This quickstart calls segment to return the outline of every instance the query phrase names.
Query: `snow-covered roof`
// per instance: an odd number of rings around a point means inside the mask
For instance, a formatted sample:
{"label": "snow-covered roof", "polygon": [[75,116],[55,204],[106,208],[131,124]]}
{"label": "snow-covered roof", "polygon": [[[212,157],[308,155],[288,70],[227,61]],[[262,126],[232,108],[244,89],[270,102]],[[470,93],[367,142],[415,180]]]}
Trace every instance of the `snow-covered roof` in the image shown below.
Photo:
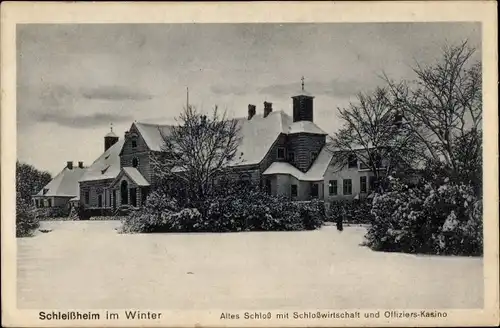
{"label": "snow-covered roof", "polygon": [[[271,112],[266,118],[261,114],[254,115],[249,121],[247,117],[241,118],[236,118],[240,133],[241,140],[234,160],[228,164],[232,166],[241,165],[251,165],[260,163],[274,143],[280,134],[304,133],[327,134],[311,121],[305,121],[293,122],[293,120],[289,115],[282,111]],[[134,124],[151,151],[160,151],[164,142],[162,135],[167,135],[171,132],[172,126],[135,122]]]}
{"label": "snow-covered roof", "polygon": [[123,139],[119,140],[112,146],[94,161],[91,166],[87,169],[85,173],[79,181],[91,181],[105,179],[114,179],[118,174],[120,170],[120,160],[119,153],[120,153],[124,143]]}
{"label": "snow-covered roof", "polygon": [[260,163],[281,133],[287,133],[289,125],[292,123],[292,118],[282,111],[271,112],[265,119],[261,114],[253,116],[249,121],[247,118],[237,118],[238,126],[239,124],[241,141],[237,151],[235,160],[229,165],[248,165]]}
{"label": "snow-covered roof", "polygon": [[328,134],[321,129],[317,126],[317,125],[310,121],[296,121],[298,122],[293,122],[289,127],[287,132],[289,133],[287,134],[303,133],[318,134],[326,135]]}
{"label": "snow-covered roof", "polygon": [[[69,197],[74,197],[79,195],[79,187],[78,182],[79,180],[85,172],[87,168],[74,167],[70,169],[66,167],[58,174],[45,186],[34,196],[46,196]],[[47,189],[46,193],[42,192]]]}
{"label": "snow-covered roof", "polygon": [[306,91],[308,90],[301,89],[300,91],[296,93],[296,95],[291,98],[294,98],[300,96],[314,97],[313,96],[310,92]]}
{"label": "snow-covered roof", "polygon": [[309,180],[315,181],[318,180],[323,179],[325,173],[327,169],[330,164],[333,157],[333,153],[328,149],[326,145],[324,145],[314,162],[309,169],[306,174]]}
{"label": "snow-covered roof", "polygon": [[133,181],[139,186],[149,186],[149,183],[136,168],[132,167],[123,167],[122,169],[125,174]]}
{"label": "snow-covered roof", "polygon": [[329,147],[330,151],[334,152],[347,151],[353,151],[364,150],[374,148],[374,147],[371,142],[369,142],[368,147],[366,147],[362,145],[356,144],[352,144],[349,149],[343,148],[342,149],[340,148],[334,147],[330,145]]}
{"label": "snow-covered roof", "polygon": [[322,177],[309,175],[308,173],[304,173],[289,163],[285,162],[273,162],[268,169],[263,172],[263,175],[283,174],[290,175],[301,181],[319,181],[323,179]]}
{"label": "snow-covered roof", "polygon": [[117,135],[112,131],[111,131],[104,136],[106,137],[117,137]]}
{"label": "snow-covered roof", "polygon": [[150,150],[155,151],[161,151],[162,145],[163,147],[164,141],[162,135],[164,136],[169,134],[172,128],[172,125],[163,125],[144,123],[135,122],[134,124],[141,135],[145,141]]}
{"label": "snow-covered roof", "polygon": [[286,162],[275,162],[270,165],[263,173],[263,175],[284,174],[290,175],[296,178],[301,181],[318,181],[323,180],[326,171],[331,161],[332,157],[332,154],[325,146],[321,151],[308,171],[304,173],[295,167],[291,164]]}
{"label": "snow-covered roof", "polygon": [[332,160],[333,154],[326,145],[321,149],[321,150],[314,162],[311,166],[308,171],[304,173],[289,163],[285,162],[275,162],[270,165],[268,169],[263,172],[263,175],[282,174],[287,174],[293,176],[299,180],[304,181],[316,181],[323,180],[326,171]]}

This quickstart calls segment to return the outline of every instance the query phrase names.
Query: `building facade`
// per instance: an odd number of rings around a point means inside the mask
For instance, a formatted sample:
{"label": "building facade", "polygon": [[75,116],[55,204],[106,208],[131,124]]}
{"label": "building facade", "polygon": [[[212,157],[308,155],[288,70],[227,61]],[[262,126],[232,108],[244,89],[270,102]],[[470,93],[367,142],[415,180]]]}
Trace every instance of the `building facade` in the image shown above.
{"label": "building facade", "polygon": [[[306,91],[302,85],[302,90],[292,98],[293,112],[291,116],[282,111],[273,111],[272,103],[265,101],[262,113],[257,113],[256,105],[248,104],[248,113],[246,117],[236,119],[241,135],[241,139],[237,152],[238,158],[231,163],[227,174],[236,180],[249,180],[273,195],[281,195],[293,200],[305,201],[315,198],[329,200],[344,198],[358,198],[367,195],[373,188],[373,174],[368,170],[362,169],[358,163],[350,163],[340,170],[332,168],[331,164],[334,154],[327,143],[329,136],[314,123],[314,97]],[[121,140],[112,130],[104,138],[104,152],[87,168],[83,169],[71,199],[77,200],[80,206],[88,210],[104,210],[111,211],[124,206],[139,207],[144,203],[154,181],[152,157],[162,151],[164,137],[170,133],[172,126],[134,122]]]}

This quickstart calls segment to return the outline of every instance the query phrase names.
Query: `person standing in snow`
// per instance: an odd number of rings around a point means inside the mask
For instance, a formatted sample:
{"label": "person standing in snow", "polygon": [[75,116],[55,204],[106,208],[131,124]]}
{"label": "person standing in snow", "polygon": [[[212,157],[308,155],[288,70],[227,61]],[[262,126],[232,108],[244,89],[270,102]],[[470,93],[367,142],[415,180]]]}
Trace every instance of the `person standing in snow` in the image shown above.
{"label": "person standing in snow", "polygon": [[338,214],[336,218],[336,226],[338,231],[343,231],[343,219],[345,215],[345,208],[343,207],[341,207],[341,209]]}

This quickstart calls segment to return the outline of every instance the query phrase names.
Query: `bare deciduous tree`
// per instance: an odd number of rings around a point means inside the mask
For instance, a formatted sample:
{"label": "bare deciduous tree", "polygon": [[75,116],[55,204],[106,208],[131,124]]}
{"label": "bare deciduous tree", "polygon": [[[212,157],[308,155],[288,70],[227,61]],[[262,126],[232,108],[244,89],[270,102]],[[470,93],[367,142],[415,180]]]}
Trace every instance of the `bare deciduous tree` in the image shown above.
{"label": "bare deciduous tree", "polygon": [[[390,91],[395,100],[395,104],[401,112],[406,122],[424,146],[425,150],[423,156],[432,162],[445,164],[451,176],[458,175],[465,162],[476,162],[481,149],[482,91],[482,80],[481,63],[477,60],[473,60],[474,49],[468,46],[466,41],[456,46],[447,46],[443,48],[443,55],[437,63],[428,66],[416,65],[413,70],[416,75],[416,81],[396,83],[385,76]],[[472,150],[465,152],[457,151],[457,146],[467,140]]]}
{"label": "bare deciduous tree", "polygon": [[374,175],[377,182],[398,168],[403,167],[411,167],[416,153],[415,136],[404,123],[400,114],[394,107],[387,89],[378,88],[371,94],[358,93],[357,103],[351,103],[348,108],[339,108],[339,117],[343,124],[340,130],[334,134],[330,149],[334,153],[332,165],[340,170],[346,166],[352,158],[356,159],[362,167],[369,169]]}
{"label": "bare deciduous tree", "polygon": [[182,189],[186,192],[186,197],[192,201],[203,200],[213,192],[214,182],[223,175],[229,164],[237,160],[237,150],[240,140],[239,127],[236,120],[228,119],[226,111],[220,113],[216,105],[210,117],[198,112],[193,106],[187,106],[178,119],[178,124],[173,126],[169,134],[162,134],[164,143],[161,153],[153,157],[152,162],[157,180],[162,181],[175,181],[181,184]]}

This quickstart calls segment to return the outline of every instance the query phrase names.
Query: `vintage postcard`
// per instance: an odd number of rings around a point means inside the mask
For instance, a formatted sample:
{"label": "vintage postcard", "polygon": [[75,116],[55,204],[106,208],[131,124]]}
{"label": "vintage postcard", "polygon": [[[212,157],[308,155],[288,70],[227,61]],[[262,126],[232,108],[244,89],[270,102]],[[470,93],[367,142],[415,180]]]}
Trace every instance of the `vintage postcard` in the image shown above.
{"label": "vintage postcard", "polygon": [[407,2],[125,3],[1,3],[1,110],[2,326],[10,327],[276,327],[401,326],[496,326],[499,322],[499,299],[497,3],[492,1]]}

